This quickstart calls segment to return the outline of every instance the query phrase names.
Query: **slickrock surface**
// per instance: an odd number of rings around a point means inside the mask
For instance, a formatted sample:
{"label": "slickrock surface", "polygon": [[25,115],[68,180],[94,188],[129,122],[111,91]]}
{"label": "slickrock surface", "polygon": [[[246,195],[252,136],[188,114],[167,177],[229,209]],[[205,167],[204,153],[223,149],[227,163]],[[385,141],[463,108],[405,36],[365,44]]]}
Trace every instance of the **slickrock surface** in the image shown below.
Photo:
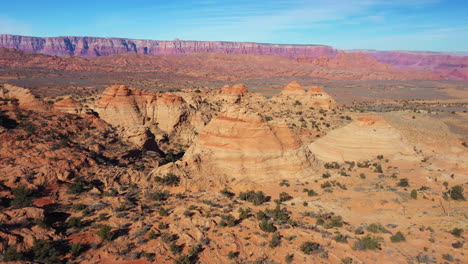
{"label": "slickrock surface", "polygon": [[298,137],[284,124],[270,124],[264,121],[260,115],[238,106],[230,106],[225,109],[205,127],[192,147],[188,150],[183,159],[194,168],[200,168],[200,175],[212,175],[209,177],[225,179],[247,180],[255,182],[278,180],[284,178],[290,179],[304,177],[310,177],[317,164],[314,157],[301,143]]}
{"label": "slickrock surface", "polygon": [[361,116],[348,125],[330,132],[324,137],[310,144],[310,149],[320,160],[328,162],[333,161],[343,162],[346,161],[356,161],[369,159],[378,155],[391,156],[398,154],[405,156],[411,156],[415,154],[412,150],[408,143],[403,137],[400,132],[388,124],[383,118],[376,116]]}

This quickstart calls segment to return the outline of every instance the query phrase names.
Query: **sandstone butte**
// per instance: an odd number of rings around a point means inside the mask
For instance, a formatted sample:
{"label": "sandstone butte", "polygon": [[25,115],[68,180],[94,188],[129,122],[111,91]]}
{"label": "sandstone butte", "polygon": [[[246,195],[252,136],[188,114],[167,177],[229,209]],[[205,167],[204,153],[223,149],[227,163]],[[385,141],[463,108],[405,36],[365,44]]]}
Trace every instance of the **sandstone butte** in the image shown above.
{"label": "sandstone butte", "polygon": [[[271,124],[264,121],[263,117],[253,111],[237,105],[231,105],[222,110],[219,115],[211,120],[207,126],[203,129],[198,138],[185,154],[182,161],[175,164],[169,164],[160,168],[159,172],[164,173],[171,170],[176,172],[175,167],[181,168],[187,173],[197,176],[197,183],[202,185],[212,181],[222,185],[234,179],[236,184],[271,181],[283,179],[305,178],[310,176],[317,166],[316,160],[307,148],[303,146],[296,134],[288,128],[287,124]],[[207,180],[206,175],[212,176]]]}
{"label": "sandstone butte", "polygon": [[170,93],[156,94],[146,93],[140,90],[121,85],[114,85],[107,88],[103,93],[100,99],[96,102],[94,110],[99,114],[100,118],[113,125],[128,127],[146,125],[157,123],[159,128],[165,132],[170,133],[175,129],[176,125],[180,122],[183,115],[187,113],[186,103],[182,97]]}
{"label": "sandstone butte", "polygon": [[310,150],[321,160],[326,162],[337,161],[337,162],[367,160],[380,155],[387,157],[398,155],[401,159],[405,157],[412,158],[415,154],[409,144],[398,130],[389,125],[383,118],[376,116],[361,116],[354,120],[349,124],[344,127],[331,131],[325,136],[309,145]]}
{"label": "sandstone butte", "polygon": [[60,111],[65,113],[76,114],[78,115],[82,113],[83,106],[81,103],[77,102],[71,98],[65,98],[61,100],[54,103],[53,106],[56,109]]}
{"label": "sandstone butte", "polygon": [[329,95],[320,87],[316,86],[312,86],[307,90],[303,87],[296,81],[293,81],[283,88],[283,90],[277,95],[272,98],[272,100],[282,103],[289,104],[298,104],[295,102],[298,102],[305,106],[310,107],[325,109],[332,109],[336,107],[336,103],[334,99]]}

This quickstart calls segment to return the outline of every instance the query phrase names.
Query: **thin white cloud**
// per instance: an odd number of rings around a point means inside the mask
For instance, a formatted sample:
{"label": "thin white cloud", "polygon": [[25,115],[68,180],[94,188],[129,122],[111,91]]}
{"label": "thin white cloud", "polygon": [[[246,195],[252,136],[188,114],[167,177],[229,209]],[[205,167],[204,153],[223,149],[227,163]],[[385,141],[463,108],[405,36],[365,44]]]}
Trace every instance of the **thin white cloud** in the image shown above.
{"label": "thin white cloud", "polygon": [[22,22],[8,17],[0,15],[0,34],[6,34],[27,35],[31,35],[32,31],[32,29],[31,25]]}

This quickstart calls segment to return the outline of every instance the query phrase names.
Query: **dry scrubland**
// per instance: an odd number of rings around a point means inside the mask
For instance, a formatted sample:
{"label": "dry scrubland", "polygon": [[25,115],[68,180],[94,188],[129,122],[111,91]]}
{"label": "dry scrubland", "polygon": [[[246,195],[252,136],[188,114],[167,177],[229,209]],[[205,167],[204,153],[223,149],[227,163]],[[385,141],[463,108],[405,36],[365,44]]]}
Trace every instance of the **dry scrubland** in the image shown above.
{"label": "dry scrubland", "polygon": [[466,263],[468,221],[467,186],[467,93],[463,83],[435,81],[407,82],[369,81],[365,82],[313,80],[309,77],[297,78],[301,84],[320,84],[326,88],[308,87],[308,93],[297,83],[288,84],[293,77],[247,80],[247,86],[238,85],[221,88],[226,82],[157,81],[141,77],[121,82],[128,85],[107,86],[115,77],[101,82],[76,83],[70,91],[57,84],[57,77],[39,79],[54,84],[56,88],[37,85],[35,77],[4,81],[29,87],[44,98],[37,98],[26,89],[5,84],[0,87],[0,250],[3,261],[33,261],[43,263],[385,263]]}

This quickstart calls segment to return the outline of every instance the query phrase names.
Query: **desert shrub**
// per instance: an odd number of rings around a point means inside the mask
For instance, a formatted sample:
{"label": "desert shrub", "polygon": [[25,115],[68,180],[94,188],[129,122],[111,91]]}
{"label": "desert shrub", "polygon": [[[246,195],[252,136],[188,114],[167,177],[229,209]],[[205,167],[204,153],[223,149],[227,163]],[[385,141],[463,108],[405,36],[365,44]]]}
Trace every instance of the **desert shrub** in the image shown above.
{"label": "desert shrub", "polygon": [[184,255],[179,256],[178,258],[174,259],[173,263],[176,264],[191,264],[193,263],[190,258],[190,256],[184,254]]}
{"label": "desert shrub", "polygon": [[285,262],[288,263],[292,263],[293,259],[294,259],[294,255],[292,254],[287,254],[285,257]]}
{"label": "desert shrub", "polygon": [[99,229],[97,233],[98,236],[100,237],[101,241],[112,241],[114,237],[114,233],[112,231],[110,226],[108,225],[102,225]]}
{"label": "desert shrub", "polygon": [[322,174],[322,178],[326,178],[324,179],[329,178],[331,177],[331,174],[327,172]]}
{"label": "desert shrub", "polygon": [[334,237],[333,238],[336,242],[343,243],[347,243],[347,238],[348,238],[347,236],[340,233],[338,234]]}
{"label": "desert shrub", "polygon": [[148,239],[152,240],[157,238],[159,236],[152,230],[151,230],[148,235]]}
{"label": "desert shrub", "polygon": [[82,227],[82,223],[81,219],[83,218],[77,217],[70,217],[67,222],[67,226],[69,227],[73,227],[77,228]]}
{"label": "desert shrub", "polygon": [[159,215],[162,216],[168,216],[169,214],[168,210],[162,207],[160,207],[159,211]]}
{"label": "desert shrub", "polygon": [[409,182],[407,178],[402,178],[402,180],[401,178],[397,184],[398,187],[409,187]]}
{"label": "desert shrub", "polygon": [[220,221],[220,226],[225,227],[232,227],[236,225],[236,219],[230,214],[226,215],[223,215],[222,218],[221,223]]}
{"label": "desert shrub", "polygon": [[323,227],[327,229],[337,227],[342,227],[343,225],[344,224],[341,216],[336,216],[328,214],[323,214],[325,215],[319,215],[315,224],[325,226]]}
{"label": "desert shrub", "polygon": [[239,254],[239,252],[235,252],[231,251],[228,253],[228,258],[230,259],[234,259],[238,258]]}
{"label": "desert shrub", "polygon": [[376,164],[374,172],[381,173],[383,173],[383,170],[381,164]]}
{"label": "desert shrub", "polygon": [[318,193],[313,190],[305,188],[304,190],[303,188],[303,192],[306,192],[308,196],[318,196]]}
{"label": "desert shrub", "polygon": [[167,191],[156,191],[152,193],[149,196],[150,199],[156,201],[163,201],[167,200],[170,196],[170,193]]}
{"label": "desert shrub", "polygon": [[251,190],[251,191],[244,192],[240,192],[239,197],[239,199],[251,202],[255,205],[260,205],[269,200],[268,197],[266,197],[262,191],[255,191]]}
{"label": "desert shrub", "polygon": [[413,189],[410,194],[410,197],[413,199],[417,199],[418,194],[416,190],[414,189]]}
{"label": "desert shrub", "polygon": [[161,229],[167,229],[169,226],[170,225],[164,222],[161,222],[158,224],[158,228]]}
{"label": "desert shrub", "polygon": [[19,261],[24,259],[25,258],[23,254],[23,253],[17,251],[17,249],[13,247],[8,247],[4,253],[3,257],[3,261],[9,262],[12,261]]}
{"label": "desert shrub", "polygon": [[279,246],[281,242],[281,237],[279,233],[275,232],[274,234],[273,232],[271,239],[269,243],[269,246],[272,248]]}
{"label": "desert shrub", "polygon": [[70,244],[70,252],[72,256],[76,257],[80,255],[83,249],[83,245],[79,242],[75,243]]}
{"label": "desert shrub", "polygon": [[454,261],[454,257],[450,254],[443,254],[442,257],[442,259],[446,260],[450,262],[453,262]]}
{"label": "desert shrub", "polygon": [[457,237],[461,237],[462,234],[464,230],[461,228],[454,228],[450,233],[455,236]]}
{"label": "desert shrub", "polygon": [[391,242],[395,243],[402,242],[406,241],[406,239],[404,235],[403,235],[399,230],[396,234],[391,236],[390,238]]}
{"label": "desert shrub", "polygon": [[282,208],[282,210],[278,204],[275,208],[276,209],[266,209],[265,211],[265,215],[270,218],[272,218],[276,221],[280,222],[281,223],[286,223],[289,219],[290,218],[289,213],[286,208]]}
{"label": "desert shrub", "polygon": [[360,173],[360,178],[362,179],[366,179],[366,175],[364,173]]}
{"label": "desert shrub", "polygon": [[374,233],[386,233],[387,231],[381,224],[377,224],[373,223],[366,227],[367,231]]}
{"label": "desert shrub", "polygon": [[372,250],[381,249],[381,244],[380,244],[383,239],[380,237],[371,236],[369,234],[365,236],[365,237],[357,239],[354,245],[354,248],[358,250],[368,250],[366,249]]}
{"label": "desert shrub", "polygon": [[172,173],[168,173],[167,175],[163,177],[158,177],[160,176],[155,177],[155,181],[160,184],[166,186],[178,186],[180,183],[180,177]]}
{"label": "desert shrub", "polygon": [[353,263],[353,259],[350,257],[346,257],[341,259],[342,264],[351,264]]}
{"label": "desert shrub", "polygon": [[246,219],[250,216],[249,212],[250,214],[250,210],[249,208],[247,209],[240,208],[238,209],[239,215],[239,219],[242,220]]}
{"label": "desert shrub", "polygon": [[319,243],[307,241],[308,242],[304,242],[300,247],[300,250],[305,254],[310,255],[317,252],[320,248],[320,244]]}
{"label": "desert shrub", "polygon": [[331,163],[325,163],[324,166],[326,169],[339,169],[341,167],[339,163],[335,162],[329,162]]}
{"label": "desert shrub", "polygon": [[170,246],[170,250],[173,255],[177,255],[181,253],[182,251],[182,246],[179,245],[175,243],[171,243]]}
{"label": "desert shrub", "polygon": [[333,187],[332,186],[331,182],[327,181],[323,183],[322,182],[321,187],[322,189],[327,188]]}
{"label": "desert shrub", "polygon": [[449,191],[449,193],[450,197],[454,200],[465,200],[464,193],[463,195],[464,190],[463,186],[459,185],[455,185],[457,186],[453,186]]}
{"label": "desert shrub", "polygon": [[80,177],[76,177],[73,181],[68,187],[70,193],[75,194],[79,194],[85,191],[85,190],[87,183],[84,179]]}
{"label": "desert shrub", "polygon": [[178,236],[177,235],[166,232],[167,233],[162,233],[161,235],[161,239],[164,243],[169,244],[175,242],[178,238]]}
{"label": "desert shrub", "polygon": [[32,196],[34,191],[32,189],[28,189],[24,186],[20,186],[17,188],[12,189],[12,194],[14,195],[14,199],[12,200],[11,205],[17,208],[20,208],[32,206]]}
{"label": "desert shrub", "polygon": [[34,241],[33,245],[31,249],[31,253],[34,259],[35,260],[48,263],[58,263],[58,253],[56,249],[47,241],[43,240],[34,240]]}
{"label": "desert shrub", "polygon": [[220,195],[221,194],[229,198],[231,198],[235,196],[235,193],[234,193],[230,191],[226,188],[224,188],[224,189],[220,191]]}
{"label": "desert shrub", "polygon": [[287,201],[292,199],[293,197],[289,195],[289,194],[285,192],[281,192],[279,196],[279,201],[282,202]]}
{"label": "desert shrub", "polygon": [[268,221],[264,221],[266,220],[262,221],[259,225],[260,229],[265,232],[269,232],[271,233],[276,232],[277,229],[272,222]]}

